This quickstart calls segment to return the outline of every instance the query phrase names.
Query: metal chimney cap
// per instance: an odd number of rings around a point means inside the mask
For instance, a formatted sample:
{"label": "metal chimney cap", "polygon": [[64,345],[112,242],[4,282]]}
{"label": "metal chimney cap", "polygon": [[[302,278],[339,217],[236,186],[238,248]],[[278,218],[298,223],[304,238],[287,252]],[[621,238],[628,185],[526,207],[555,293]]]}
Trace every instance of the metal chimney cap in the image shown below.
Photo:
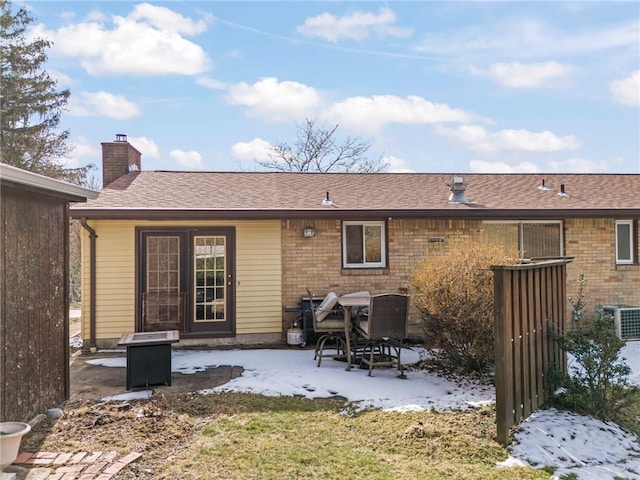
{"label": "metal chimney cap", "polygon": [[449,201],[456,203],[461,203],[465,204],[469,202],[464,192],[467,185],[464,180],[462,176],[455,176],[450,183],[446,184],[450,187],[451,194],[449,197]]}
{"label": "metal chimney cap", "polygon": [[464,181],[463,177],[459,176],[454,176],[450,183],[447,184],[452,192],[462,192],[466,190],[466,185],[467,185]]}
{"label": "metal chimney cap", "polygon": [[115,142],[127,142],[127,135],[125,134],[116,134],[116,137]]}

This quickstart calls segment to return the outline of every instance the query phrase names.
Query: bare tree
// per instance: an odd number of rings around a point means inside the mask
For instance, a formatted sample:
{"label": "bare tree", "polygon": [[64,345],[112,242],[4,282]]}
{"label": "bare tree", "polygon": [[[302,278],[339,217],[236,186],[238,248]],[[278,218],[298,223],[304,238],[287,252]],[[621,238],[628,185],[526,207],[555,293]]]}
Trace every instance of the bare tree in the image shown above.
{"label": "bare tree", "polygon": [[291,145],[285,142],[272,145],[269,154],[269,160],[257,162],[266,169],[287,172],[322,172],[370,173],[383,171],[388,167],[388,163],[384,161],[382,155],[374,159],[367,158],[367,154],[371,145],[362,139],[348,136],[341,141],[335,136],[339,125],[331,127],[317,125],[315,120],[307,118],[303,124],[297,124],[297,140]]}

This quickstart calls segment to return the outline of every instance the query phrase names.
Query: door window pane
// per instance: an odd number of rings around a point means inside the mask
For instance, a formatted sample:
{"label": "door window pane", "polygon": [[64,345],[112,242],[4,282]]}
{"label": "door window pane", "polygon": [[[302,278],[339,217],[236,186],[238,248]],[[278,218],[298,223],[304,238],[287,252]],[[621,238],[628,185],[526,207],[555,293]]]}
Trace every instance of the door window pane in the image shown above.
{"label": "door window pane", "polygon": [[557,257],[561,256],[560,241],[560,224],[556,223],[523,223],[522,228],[523,258],[542,258]]}
{"label": "door window pane", "polygon": [[562,223],[557,221],[549,221],[547,222],[484,222],[483,227],[484,237],[487,242],[499,244],[509,248],[517,248],[520,253],[520,257],[528,259],[537,258],[551,258],[563,256],[562,239]]}
{"label": "door window pane", "polygon": [[226,309],[225,298],[226,285],[224,281],[226,277],[226,264],[225,260],[226,248],[224,236],[194,236],[194,243],[195,258],[194,263],[195,284],[194,309],[195,315],[194,322],[224,321]]}
{"label": "door window pane", "polygon": [[519,244],[519,224],[501,223],[485,223],[483,227],[485,238],[488,243],[500,245],[510,249],[520,249]]}
{"label": "door window pane", "polygon": [[145,248],[146,254],[145,260],[146,264],[146,289],[143,293],[143,327],[145,331],[171,329],[177,329],[181,325],[182,299],[179,282],[180,258],[180,238],[176,236],[158,236],[147,236]]}

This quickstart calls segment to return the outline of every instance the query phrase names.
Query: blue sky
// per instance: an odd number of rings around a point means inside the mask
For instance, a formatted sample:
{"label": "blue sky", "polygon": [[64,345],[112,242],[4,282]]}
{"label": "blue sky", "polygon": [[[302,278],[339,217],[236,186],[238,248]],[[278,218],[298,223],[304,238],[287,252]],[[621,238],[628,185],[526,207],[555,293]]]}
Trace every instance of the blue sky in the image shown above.
{"label": "blue sky", "polygon": [[310,117],[325,125],[339,124],[339,134],[361,137],[371,144],[371,157],[385,156],[391,171],[467,173],[558,172],[640,173],[640,2],[630,2],[347,2],[199,1],[141,2],[115,1],[26,2],[36,20],[31,33],[54,41],[46,68],[62,87],[71,89],[71,100],[61,122],[76,147],[69,164],[100,163],[100,142],[112,140],[121,132],[142,152],[143,169],[196,170],[260,170],[254,159],[266,159],[269,144],[295,141],[296,125]]}

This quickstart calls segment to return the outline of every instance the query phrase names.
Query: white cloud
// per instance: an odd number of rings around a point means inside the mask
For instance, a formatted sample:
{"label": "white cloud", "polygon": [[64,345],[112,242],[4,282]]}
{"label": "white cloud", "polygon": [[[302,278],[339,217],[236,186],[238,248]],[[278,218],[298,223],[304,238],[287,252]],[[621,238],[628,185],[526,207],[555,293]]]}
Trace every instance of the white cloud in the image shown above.
{"label": "white cloud", "polygon": [[67,21],[71,20],[76,17],[74,16],[76,15],[75,12],[69,11],[63,11],[58,15],[64,20],[68,20]]}
{"label": "white cloud", "polygon": [[239,142],[233,145],[231,151],[232,157],[239,160],[249,160],[266,161],[270,159],[269,154],[271,150],[271,143],[259,138],[255,138],[249,142]]}
{"label": "white cloud", "polygon": [[169,152],[170,157],[175,160],[181,165],[191,169],[203,169],[204,165],[202,159],[202,155],[198,152],[194,150],[186,151],[176,149]]}
{"label": "white cloud", "polygon": [[99,165],[99,160],[101,157],[101,152],[96,143],[90,141],[85,137],[80,137],[75,141],[70,142],[70,144],[73,149],[69,157],[62,159],[62,162],[66,168],[77,168],[85,165],[89,163],[93,163]]}
{"label": "white cloud", "polygon": [[71,95],[69,102],[69,114],[75,116],[103,116],[116,119],[125,119],[137,116],[141,113],[137,105],[122,96],[102,91],[96,92],[90,92],[82,91]]}
{"label": "white cloud", "polygon": [[491,133],[486,131],[483,127],[472,125],[464,125],[456,128],[437,127],[435,132],[441,135],[460,140],[474,150],[490,152],[501,151],[553,152],[579,148],[582,143],[573,135],[558,136],[549,131],[535,132],[519,129],[520,130],[506,129]]}
{"label": "white cloud", "polygon": [[321,99],[318,93],[311,87],[297,82],[289,81],[280,82],[274,77],[264,77],[252,85],[242,82],[231,86],[225,98],[231,105],[243,105],[248,107],[248,115],[268,118],[273,121],[295,121],[313,115],[313,110],[321,104]]}
{"label": "white cloud", "polygon": [[64,73],[54,69],[48,69],[47,72],[51,78],[57,82],[57,86],[61,88],[66,88],[70,86],[76,82],[72,78]]}
{"label": "white cloud", "polygon": [[547,171],[563,173],[601,173],[609,171],[609,162],[603,161],[598,162],[582,158],[570,158],[562,160],[554,160],[547,162]]}
{"label": "white cloud", "polygon": [[87,21],[95,21],[100,22],[108,20],[108,16],[98,10],[91,10],[87,15],[85,19]]}
{"label": "white cloud", "polygon": [[227,88],[227,84],[219,80],[213,78],[201,76],[196,78],[195,83],[201,86],[212,89],[217,90],[224,90]]}
{"label": "white cloud", "polygon": [[137,4],[132,13],[127,18],[128,20],[145,22],[161,31],[167,31],[189,35],[193,35],[203,33],[207,28],[207,21],[203,20],[194,21],[175,12],[166,7],[156,6],[147,3]]}
{"label": "white cloud", "polygon": [[610,90],[615,100],[623,105],[634,106],[640,106],[640,70],[637,70],[632,72],[630,76],[622,79],[611,81],[609,85]]}
{"label": "white cloud", "polygon": [[158,146],[155,141],[144,136],[139,137],[128,137],[129,143],[141,152],[143,158],[160,158],[160,151]]}
{"label": "white cloud", "polygon": [[472,160],[470,163],[470,170],[475,173],[537,173],[541,171],[538,166],[530,162],[522,162],[513,166],[501,161],[490,161]]}
{"label": "white cloud", "polygon": [[128,17],[112,16],[110,25],[99,12],[92,12],[91,18],[79,23],[67,25],[55,30],[48,30],[42,25],[37,25],[30,34],[53,40],[53,51],[63,55],[80,58],[80,63],[87,72],[93,75],[110,74],[125,74],[148,75],[170,74],[193,75],[206,71],[209,66],[209,58],[200,46],[186,39],[181,35],[194,35],[207,29],[205,20],[195,21],[177,14],[165,7],[158,7],[145,3],[136,6]]}
{"label": "white cloud", "polygon": [[232,49],[222,55],[223,57],[227,58],[238,59],[243,58],[243,53],[241,50],[237,49]]}
{"label": "white cloud", "polygon": [[519,62],[505,63],[494,63],[486,70],[472,66],[470,67],[471,73],[475,75],[489,78],[506,87],[523,88],[561,87],[574,70],[571,65],[558,63],[553,61],[548,62],[534,63],[527,64]]}
{"label": "white cloud", "polygon": [[387,172],[392,173],[413,173],[416,171],[412,169],[407,161],[398,157],[392,156],[385,156],[382,160],[388,164]]}
{"label": "white cloud", "polygon": [[419,96],[410,96],[403,98],[393,95],[376,95],[371,97],[357,96],[348,98],[340,102],[333,104],[325,114],[328,120],[335,121],[346,128],[363,133],[377,133],[386,123],[396,123],[408,125],[427,124],[446,122],[467,122],[472,119],[472,115],[462,110],[452,108],[445,104],[430,102]]}
{"label": "white cloud", "polygon": [[297,31],[305,37],[318,37],[334,43],[342,39],[363,40],[374,35],[382,38],[388,36],[406,38],[412,34],[412,30],[393,26],[396,21],[396,14],[389,7],[381,7],[378,14],[360,11],[356,11],[340,17],[327,13],[323,13],[314,17],[307,18],[304,24],[297,27]]}
{"label": "white cloud", "polygon": [[85,158],[90,158],[95,159],[101,157],[101,152],[96,143],[90,141],[85,137],[79,137],[77,141],[71,142],[74,149],[73,152],[74,156]]}
{"label": "white cloud", "polygon": [[562,23],[562,28],[554,28],[550,25],[538,20],[501,17],[493,23],[484,22],[473,27],[455,30],[445,30],[441,33],[426,35],[414,50],[426,54],[450,56],[465,56],[469,54],[489,53],[493,56],[524,58],[556,57],[570,55],[584,55],[619,48],[637,48],[639,27],[637,21],[630,21],[626,23],[598,28],[593,26],[585,27],[582,31],[566,28],[566,24]]}

